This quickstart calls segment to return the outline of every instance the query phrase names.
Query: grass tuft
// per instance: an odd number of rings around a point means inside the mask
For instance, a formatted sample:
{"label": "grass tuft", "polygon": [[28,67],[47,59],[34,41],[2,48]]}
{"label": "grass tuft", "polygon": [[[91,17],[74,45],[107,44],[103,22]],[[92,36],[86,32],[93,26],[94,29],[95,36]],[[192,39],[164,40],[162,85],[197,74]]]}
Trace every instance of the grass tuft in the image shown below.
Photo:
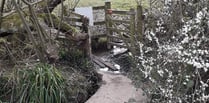
{"label": "grass tuft", "polygon": [[18,103],[61,103],[63,102],[65,97],[64,93],[65,85],[65,81],[61,74],[59,73],[57,69],[52,66],[43,64],[40,64],[35,67],[36,68],[30,69],[17,70],[17,75],[16,79],[17,85],[15,88],[15,90],[14,94]]}

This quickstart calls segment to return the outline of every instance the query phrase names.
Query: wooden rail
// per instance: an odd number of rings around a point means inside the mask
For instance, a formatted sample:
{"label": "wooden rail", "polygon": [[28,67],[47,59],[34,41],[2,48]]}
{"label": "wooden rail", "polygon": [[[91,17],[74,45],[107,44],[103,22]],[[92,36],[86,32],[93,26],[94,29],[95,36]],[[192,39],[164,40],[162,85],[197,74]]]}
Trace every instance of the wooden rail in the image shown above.
{"label": "wooden rail", "polygon": [[130,23],[130,21],[128,20],[120,20],[112,19],[112,22],[119,23]]}
{"label": "wooden rail", "polygon": [[118,39],[129,41],[131,39],[124,37],[120,37],[111,35],[107,35],[107,37]]}
{"label": "wooden rail", "polygon": [[107,22],[103,21],[97,21],[99,22],[94,22],[94,25],[103,25]]}
{"label": "wooden rail", "polygon": [[134,12],[126,11],[122,11],[116,10],[112,10],[113,15],[114,14],[127,15],[132,15],[133,13]]}
{"label": "wooden rail", "polygon": [[73,12],[70,12],[71,15],[78,17],[83,17],[83,15]]}
{"label": "wooden rail", "polygon": [[73,17],[68,17],[64,16],[64,20],[65,20],[73,22],[82,22],[82,19],[81,18]]}
{"label": "wooden rail", "polygon": [[98,10],[105,9],[105,6],[98,6],[91,8],[94,10]]}
{"label": "wooden rail", "polygon": [[[86,28],[87,30],[89,22],[88,18],[87,18],[83,15],[73,12],[70,12],[71,15],[68,17],[69,16],[64,16],[64,20],[71,23],[69,24],[73,26],[75,27],[78,27],[83,29]],[[87,27],[82,27],[85,26]],[[85,23],[87,24],[84,24]],[[86,32],[87,34],[87,31]]]}
{"label": "wooden rail", "polygon": [[130,31],[120,29],[114,28],[107,27],[109,28],[106,28],[113,32],[120,32],[129,33]]}

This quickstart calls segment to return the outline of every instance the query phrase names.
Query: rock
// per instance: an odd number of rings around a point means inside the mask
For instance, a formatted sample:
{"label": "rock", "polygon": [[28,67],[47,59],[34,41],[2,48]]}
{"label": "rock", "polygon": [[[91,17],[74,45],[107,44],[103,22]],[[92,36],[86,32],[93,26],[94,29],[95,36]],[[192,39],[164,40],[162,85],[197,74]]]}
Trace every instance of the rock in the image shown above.
{"label": "rock", "polygon": [[53,63],[57,61],[59,58],[59,54],[58,50],[59,50],[57,46],[55,45],[48,44],[47,47],[46,51],[47,57],[49,61],[49,63]]}

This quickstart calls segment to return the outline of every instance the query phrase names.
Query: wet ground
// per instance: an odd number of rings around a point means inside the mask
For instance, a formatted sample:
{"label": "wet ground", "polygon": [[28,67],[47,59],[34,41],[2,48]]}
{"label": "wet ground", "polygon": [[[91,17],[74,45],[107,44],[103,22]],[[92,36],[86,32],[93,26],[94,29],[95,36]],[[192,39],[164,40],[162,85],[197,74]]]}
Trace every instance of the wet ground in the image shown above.
{"label": "wet ground", "polygon": [[[118,67],[118,64],[114,64],[114,63],[111,59],[111,57],[117,52],[111,51],[108,52],[98,53],[96,55],[105,61],[107,61],[111,63],[119,68],[118,71],[110,71],[110,69],[106,68],[98,68],[98,73],[102,74],[103,76],[102,81],[103,79],[103,82],[101,86],[98,90],[86,103],[146,103],[146,96],[144,96],[143,91],[139,88],[135,88],[135,87],[132,83],[132,81],[121,73],[120,72],[120,67]],[[122,50],[116,50],[120,52]]]}
{"label": "wet ground", "polygon": [[130,79],[120,74],[111,73],[111,72],[98,71],[99,73],[103,75],[103,82],[104,82],[100,88],[98,90],[86,103],[129,103],[128,101],[132,101],[130,103],[146,103],[146,98],[143,94],[143,91],[140,89],[135,88]]}

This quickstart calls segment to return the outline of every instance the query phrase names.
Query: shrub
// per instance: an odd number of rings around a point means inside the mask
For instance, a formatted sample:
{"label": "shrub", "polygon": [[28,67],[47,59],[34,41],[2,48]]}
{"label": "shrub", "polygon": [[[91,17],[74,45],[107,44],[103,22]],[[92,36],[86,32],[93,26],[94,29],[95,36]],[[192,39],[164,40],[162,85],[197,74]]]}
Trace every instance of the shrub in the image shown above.
{"label": "shrub", "polygon": [[[150,103],[208,103],[209,99],[209,78],[208,74],[209,68],[208,58],[207,55],[209,54],[208,49],[209,37],[207,36],[208,32],[208,27],[206,30],[205,26],[209,26],[204,22],[209,21],[209,19],[207,14],[208,6],[205,1],[181,1],[183,2],[165,0],[162,5],[161,2],[156,2],[154,5],[150,4],[150,7],[154,7],[156,5],[157,10],[153,8],[148,10],[147,15],[145,18],[145,31],[143,35],[144,39],[140,42],[137,41],[135,45],[138,45],[136,49],[137,53],[134,59],[136,64],[136,68],[139,73],[133,78],[142,81],[141,86],[150,100]],[[181,8],[184,4],[184,10]],[[192,12],[188,13],[187,11],[191,11],[192,8]],[[182,18],[188,18],[183,20]],[[180,16],[179,14],[183,14]]]}
{"label": "shrub", "polygon": [[65,81],[61,74],[59,73],[57,69],[52,66],[48,65],[46,65],[40,64],[42,65],[37,65],[36,67],[32,69],[28,69],[18,70],[16,76],[16,85],[14,93],[16,101],[20,103],[59,103],[63,102],[65,97],[64,90]]}

